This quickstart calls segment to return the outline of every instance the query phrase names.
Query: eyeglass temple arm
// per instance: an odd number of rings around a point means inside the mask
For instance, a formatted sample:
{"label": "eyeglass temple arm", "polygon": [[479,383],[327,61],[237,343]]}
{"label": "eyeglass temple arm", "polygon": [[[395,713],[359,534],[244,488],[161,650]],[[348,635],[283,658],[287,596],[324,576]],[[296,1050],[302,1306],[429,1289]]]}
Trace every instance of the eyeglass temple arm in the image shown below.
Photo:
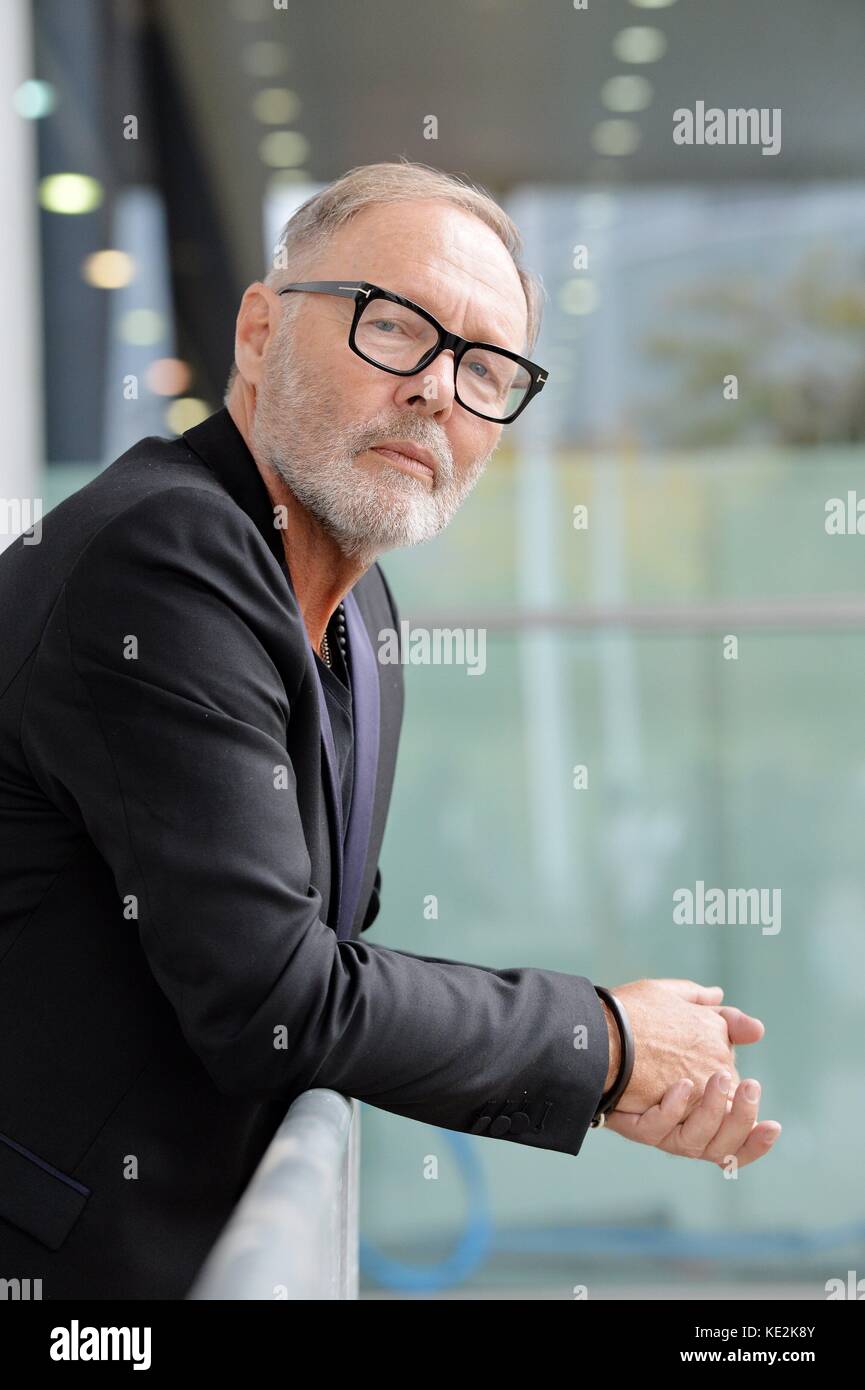
{"label": "eyeglass temple arm", "polygon": [[300,282],[284,287],[278,291],[279,295],[292,291],[297,291],[325,293],[348,298],[355,298],[358,293],[362,293],[368,297],[372,290],[362,285],[344,285],[337,282]]}

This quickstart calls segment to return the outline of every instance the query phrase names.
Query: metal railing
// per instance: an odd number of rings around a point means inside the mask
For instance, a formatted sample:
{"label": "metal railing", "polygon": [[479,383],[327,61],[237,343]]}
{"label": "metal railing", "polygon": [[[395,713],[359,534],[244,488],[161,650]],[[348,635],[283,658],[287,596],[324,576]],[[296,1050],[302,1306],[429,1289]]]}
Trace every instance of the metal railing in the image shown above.
{"label": "metal railing", "polygon": [[294,1100],[260,1163],[236,1209],[202,1267],[187,1297],[192,1300],[317,1300],[358,1298],[358,1191],[360,1108],[357,1102],[331,1090],[315,1088]]}

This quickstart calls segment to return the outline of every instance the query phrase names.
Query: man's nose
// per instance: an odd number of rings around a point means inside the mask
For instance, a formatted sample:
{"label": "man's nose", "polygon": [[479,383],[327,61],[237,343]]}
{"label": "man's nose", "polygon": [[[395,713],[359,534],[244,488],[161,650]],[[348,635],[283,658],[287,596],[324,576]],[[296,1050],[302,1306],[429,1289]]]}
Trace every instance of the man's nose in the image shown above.
{"label": "man's nose", "polygon": [[454,358],[452,350],[442,352],[430,363],[414,376],[402,379],[396,392],[396,401],[402,405],[410,404],[422,414],[448,419],[455,401]]}

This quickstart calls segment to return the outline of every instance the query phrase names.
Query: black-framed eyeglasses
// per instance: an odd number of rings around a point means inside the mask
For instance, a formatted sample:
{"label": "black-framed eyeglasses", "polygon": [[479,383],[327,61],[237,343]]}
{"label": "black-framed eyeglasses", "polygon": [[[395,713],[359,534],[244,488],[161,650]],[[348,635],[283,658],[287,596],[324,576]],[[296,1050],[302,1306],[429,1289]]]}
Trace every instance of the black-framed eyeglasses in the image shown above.
{"label": "black-framed eyeglasses", "polygon": [[[410,300],[368,282],[348,283],[326,281],[294,283],[279,289],[278,294],[298,291],[329,294],[354,299],[355,307],[348,339],[350,348],[365,361],[385,371],[402,376],[416,375],[442,351],[453,350],[455,398],[464,409],[482,418],[506,425],[516,419],[533,397],[542,390],[548,375],[545,369],[519,355],[492,344],[465,339],[446,330],[430,313]],[[382,300],[392,307],[385,316],[379,308]]]}

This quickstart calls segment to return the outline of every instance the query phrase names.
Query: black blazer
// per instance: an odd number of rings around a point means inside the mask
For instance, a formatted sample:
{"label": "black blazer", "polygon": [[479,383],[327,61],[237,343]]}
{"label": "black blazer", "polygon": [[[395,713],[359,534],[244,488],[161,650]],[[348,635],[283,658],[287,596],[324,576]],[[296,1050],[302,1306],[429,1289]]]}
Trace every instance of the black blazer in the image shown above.
{"label": "black blazer", "polygon": [[[380,664],[381,747],[366,876],[350,940],[336,939],[329,820],[312,660],[266,488],[228,411],[222,410],[179,439],[146,438],[44,518],[39,544],[19,537],[0,558],[0,1277],[41,1278],[43,1298],[182,1298],[292,1100],[309,1087],[327,1087],[420,1122],[576,1155],[603,1089],[609,1046],[603,1009],[588,979],[542,968],[491,968],[396,950],[360,937],[378,912],[378,859],[391,792],[403,703],[402,666]],[[377,563],[353,587],[374,646],[380,628],[400,626],[389,588]]]}

